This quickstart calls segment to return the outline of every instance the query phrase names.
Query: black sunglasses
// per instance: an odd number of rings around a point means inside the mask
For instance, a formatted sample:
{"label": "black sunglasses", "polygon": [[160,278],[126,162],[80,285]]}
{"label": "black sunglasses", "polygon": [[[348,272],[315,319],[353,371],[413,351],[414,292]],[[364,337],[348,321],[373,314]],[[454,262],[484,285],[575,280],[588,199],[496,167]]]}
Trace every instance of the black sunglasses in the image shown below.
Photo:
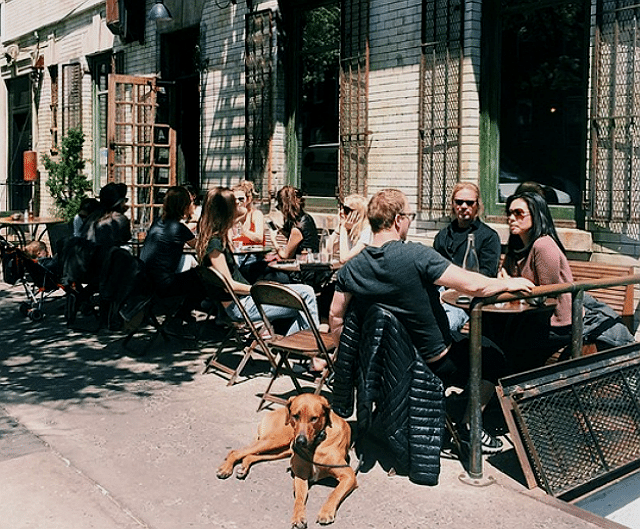
{"label": "black sunglasses", "polygon": [[344,204],[340,203],[340,208],[344,211],[345,215],[349,215],[354,209],[349,207]]}
{"label": "black sunglasses", "polygon": [[465,204],[470,207],[473,207],[476,203],[478,201],[474,200],[469,200],[459,199],[455,199],[454,201],[457,206],[461,206],[464,204]]}

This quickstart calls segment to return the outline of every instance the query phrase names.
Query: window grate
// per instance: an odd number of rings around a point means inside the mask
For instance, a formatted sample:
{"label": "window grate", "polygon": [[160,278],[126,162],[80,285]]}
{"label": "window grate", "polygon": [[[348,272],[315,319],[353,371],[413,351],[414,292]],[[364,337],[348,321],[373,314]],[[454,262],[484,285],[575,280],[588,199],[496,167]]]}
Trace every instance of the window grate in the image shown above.
{"label": "window grate", "polygon": [[629,0],[603,0],[598,3],[598,12],[593,54],[594,70],[593,89],[593,103],[591,109],[591,143],[590,178],[587,182],[588,214],[590,219],[606,226],[615,231],[623,232],[634,238],[640,237],[640,179],[637,174],[640,169],[640,130],[637,125],[640,115],[640,100],[637,95],[640,81],[640,5]]}
{"label": "window grate", "polygon": [[270,9],[250,14],[246,17],[245,66],[246,129],[245,134],[246,139],[245,148],[246,179],[254,182],[261,199],[266,200],[271,187],[269,166],[270,162],[270,149],[274,128],[274,77],[275,73],[274,56],[274,38],[273,15]]}
{"label": "window grate", "polygon": [[342,41],[340,66],[340,167],[339,190],[342,196],[356,193],[367,197],[367,162],[369,145],[368,140],[368,91],[369,69],[369,0],[356,0],[342,3]]}
{"label": "window grate", "polygon": [[460,78],[462,59],[462,9],[459,1],[423,0],[422,33],[422,49],[420,78],[419,169],[419,208],[428,218],[437,219],[448,214],[450,207],[448,198],[459,178],[460,167]]}

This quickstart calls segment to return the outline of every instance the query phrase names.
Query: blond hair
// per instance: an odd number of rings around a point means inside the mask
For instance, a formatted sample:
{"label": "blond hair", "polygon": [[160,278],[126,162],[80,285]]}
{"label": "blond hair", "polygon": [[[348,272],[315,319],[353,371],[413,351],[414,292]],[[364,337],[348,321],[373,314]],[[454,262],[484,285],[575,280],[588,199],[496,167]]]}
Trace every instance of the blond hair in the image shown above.
{"label": "blond hair", "polygon": [[343,204],[356,212],[357,219],[355,223],[348,232],[348,237],[352,244],[354,244],[358,241],[363,230],[369,223],[367,217],[367,199],[360,195],[356,194],[352,194],[345,197]]}
{"label": "blond hair", "polygon": [[456,217],[455,200],[456,194],[460,191],[464,189],[472,190],[475,194],[478,207],[477,213],[478,212],[477,216],[480,217],[484,210],[483,204],[481,199],[479,187],[475,183],[469,182],[458,182],[454,187],[451,194],[451,214],[454,218]]}

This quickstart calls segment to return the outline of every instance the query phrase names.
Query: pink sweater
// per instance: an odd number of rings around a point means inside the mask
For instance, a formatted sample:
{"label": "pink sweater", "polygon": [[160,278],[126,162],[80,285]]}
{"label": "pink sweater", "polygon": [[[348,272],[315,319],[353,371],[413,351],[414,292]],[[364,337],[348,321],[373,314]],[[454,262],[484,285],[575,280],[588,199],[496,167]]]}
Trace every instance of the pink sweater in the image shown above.
{"label": "pink sweater", "polygon": [[[573,282],[573,276],[567,258],[553,239],[549,236],[542,236],[534,242],[527,258],[522,260],[517,263],[520,276],[530,279],[536,285]],[[556,298],[558,302],[551,320],[551,326],[563,326],[571,324],[571,294],[563,294]]]}

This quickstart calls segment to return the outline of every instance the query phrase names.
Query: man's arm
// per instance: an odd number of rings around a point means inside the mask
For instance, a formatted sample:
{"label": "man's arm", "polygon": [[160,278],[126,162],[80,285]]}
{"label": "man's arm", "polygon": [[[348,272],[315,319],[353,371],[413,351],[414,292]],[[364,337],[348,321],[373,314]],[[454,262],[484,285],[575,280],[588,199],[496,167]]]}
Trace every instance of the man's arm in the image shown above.
{"label": "man's arm", "polygon": [[435,283],[435,284],[460,291],[475,297],[486,297],[505,292],[530,292],[535,285],[529,279],[518,277],[503,279],[491,278],[478,273],[465,270],[453,264],[452,263]]}
{"label": "man's arm", "polygon": [[334,294],[330,308],[329,319],[330,330],[336,346],[338,346],[343,327],[345,315],[350,301],[352,297],[352,294],[343,292],[336,290]]}

